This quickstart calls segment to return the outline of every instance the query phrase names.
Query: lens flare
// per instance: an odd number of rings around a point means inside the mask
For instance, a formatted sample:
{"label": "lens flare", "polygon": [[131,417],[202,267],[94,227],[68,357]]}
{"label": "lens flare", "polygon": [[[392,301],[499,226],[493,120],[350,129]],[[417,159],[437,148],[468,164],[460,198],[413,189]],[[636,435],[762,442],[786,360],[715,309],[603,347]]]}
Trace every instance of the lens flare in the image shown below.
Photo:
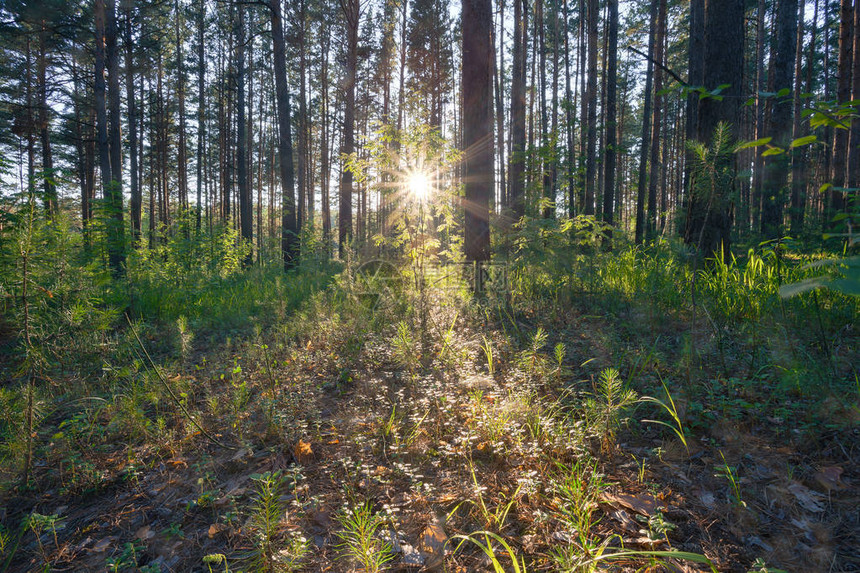
{"label": "lens flare", "polygon": [[431,185],[429,177],[424,172],[417,171],[410,174],[407,180],[407,187],[410,194],[423,203],[428,197],[430,193]]}

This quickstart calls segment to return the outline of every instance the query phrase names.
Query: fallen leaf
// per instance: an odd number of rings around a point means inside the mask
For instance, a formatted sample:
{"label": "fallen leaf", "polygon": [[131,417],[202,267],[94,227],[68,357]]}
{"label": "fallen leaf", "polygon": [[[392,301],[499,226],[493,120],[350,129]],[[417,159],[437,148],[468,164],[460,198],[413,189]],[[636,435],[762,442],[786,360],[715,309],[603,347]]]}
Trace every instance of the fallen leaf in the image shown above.
{"label": "fallen leaf", "polygon": [[100,540],[93,546],[92,551],[98,553],[106,551],[118,538],[115,536],[110,536]]}
{"label": "fallen leaf", "polygon": [[825,508],[820,502],[824,500],[824,496],[813,491],[799,483],[795,482],[788,487],[788,491],[792,493],[803,508],[809,511],[816,513],[823,512]]}
{"label": "fallen leaf", "polygon": [[616,510],[608,513],[608,515],[620,523],[627,531],[632,532],[636,532],[638,528],[637,524],[630,516],[627,512],[621,509]]}
{"label": "fallen leaf", "polygon": [[248,448],[242,448],[235,453],[231,459],[231,461],[239,461],[246,457],[250,456],[252,453]]}
{"label": "fallen leaf", "polygon": [[209,526],[208,531],[208,536],[211,540],[213,538],[223,531],[227,529],[226,525],[217,523],[214,523]]}
{"label": "fallen leaf", "polygon": [[421,535],[418,548],[426,563],[426,569],[429,571],[436,571],[441,570],[444,565],[444,550],[448,538],[442,526],[437,520],[429,524]]}
{"label": "fallen leaf", "polygon": [[604,493],[601,498],[602,501],[611,505],[621,505],[640,514],[650,517],[657,513],[658,503],[656,499],[649,494],[641,494],[637,496],[620,493],[618,494]]}
{"label": "fallen leaf", "polygon": [[310,443],[300,439],[294,448],[293,454],[297,462],[301,464],[305,464],[313,460],[314,453]]}
{"label": "fallen leaf", "polygon": [[715,505],[715,496],[712,492],[703,490],[699,494],[699,498],[706,508],[713,509]]}
{"label": "fallen leaf", "polygon": [[845,485],[841,480],[841,476],[844,470],[838,466],[828,466],[821,469],[817,472],[813,476],[819,484],[820,484],[829,492],[835,490],[840,490],[845,489]]}
{"label": "fallen leaf", "polygon": [[155,537],[156,533],[151,530],[149,525],[139,528],[135,534],[135,538],[145,541]]}

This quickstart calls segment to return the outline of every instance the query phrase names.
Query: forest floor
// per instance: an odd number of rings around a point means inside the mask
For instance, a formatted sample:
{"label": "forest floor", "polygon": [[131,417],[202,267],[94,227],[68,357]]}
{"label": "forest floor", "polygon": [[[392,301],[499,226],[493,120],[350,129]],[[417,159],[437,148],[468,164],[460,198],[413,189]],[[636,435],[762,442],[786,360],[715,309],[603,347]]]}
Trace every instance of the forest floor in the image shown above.
{"label": "forest floor", "polygon": [[[402,571],[709,571],[703,555],[720,571],[860,571],[860,410],[857,397],[836,386],[807,391],[803,378],[790,387],[768,367],[768,355],[793,352],[791,336],[761,336],[761,348],[720,335],[706,322],[681,311],[667,314],[630,304],[614,312],[581,303],[509,313],[501,306],[479,305],[448,294],[430,299],[425,312],[338,313],[330,310],[331,298],[317,297],[291,318],[298,326],[195,340],[179,360],[154,355],[159,370],[191,415],[173,406],[164,394],[137,413],[109,407],[91,410],[78,429],[47,416],[46,442],[75,441],[79,458],[66,454],[36,460],[34,490],[4,490],[0,523],[14,524],[31,515],[27,528],[7,528],[2,571],[344,571],[388,569]],[[858,333],[845,331],[832,352],[833,370],[848,371],[857,356]],[[134,414],[144,417],[125,444],[99,438],[113,423],[134,427]],[[664,401],[666,409],[636,399],[627,390]],[[143,345],[158,345],[153,332],[143,334]],[[159,388],[153,367],[139,366]]]}

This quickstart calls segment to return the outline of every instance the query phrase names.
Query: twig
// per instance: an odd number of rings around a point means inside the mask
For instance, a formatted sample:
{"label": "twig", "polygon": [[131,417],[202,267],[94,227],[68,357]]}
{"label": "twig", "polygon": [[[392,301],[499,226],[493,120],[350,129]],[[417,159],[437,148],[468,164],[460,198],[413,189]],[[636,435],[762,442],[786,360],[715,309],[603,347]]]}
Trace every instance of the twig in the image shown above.
{"label": "twig", "polygon": [[657,61],[653,58],[632,46],[628,45],[627,49],[643,57],[654,64],[674,78],[680,84],[685,87],[690,87],[688,83],[681,79],[674,71],[663,64]]}

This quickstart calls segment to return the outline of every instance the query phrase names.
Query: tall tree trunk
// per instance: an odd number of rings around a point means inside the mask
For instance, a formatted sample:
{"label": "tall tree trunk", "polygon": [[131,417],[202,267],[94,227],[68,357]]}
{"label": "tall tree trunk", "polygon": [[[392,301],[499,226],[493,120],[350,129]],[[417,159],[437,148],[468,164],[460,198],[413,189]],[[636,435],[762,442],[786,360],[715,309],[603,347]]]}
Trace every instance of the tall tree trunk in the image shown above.
{"label": "tall tree trunk", "polygon": [[492,63],[493,53],[491,37],[491,29],[493,24],[491,0],[463,0],[462,7],[463,52],[462,59],[463,131],[465,158],[465,235],[464,250],[468,261],[485,261],[490,259],[489,202],[494,190],[493,174],[492,125],[491,99],[492,95]]}
{"label": "tall tree trunk", "polygon": [[405,78],[408,22],[407,24],[408,9],[408,0],[401,0],[401,31],[400,54],[399,81],[398,106],[398,117],[397,122],[398,142],[399,140],[401,131],[403,127],[405,108]]}
{"label": "tall tree trunk", "polygon": [[109,138],[111,183],[109,187],[108,206],[111,218],[108,227],[109,253],[109,262],[114,274],[121,274],[124,260],[123,190],[122,185],[122,150],[119,75],[119,56],[117,46],[117,25],[115,0],[106,0],[105,41],[105,56],[108,75]]}
{"label": "tall tree trunk", "polygon": [[571,83],[570,49],[568,27],[570,17],[568,0],[564,0],[563,8],[565,25],[564,30],[565,70],[565,115],[567,138],[567,155],[566,159],[567,167],[567,181],[568,217],[573,218],[575,214],[575,199],[576,179],[574,133],[574,110],[576,106],[572,92]]}
{"label": "tall tree trunk", "polygon": [[556,212],[558,170],[560,149],[558,136],[559,108],[558,96],[559,82],[559,38],[560,34],[559,27],[560,14],[558,8],[558,0],[551,0],[551,13],[553,37],[552,44],[553,55],[551,113],[549,166],[548,173],[551,204],[551,216],[555,216]]}
{"label": "tall tree trunk", "polygon": [[662,109],[663,97],[661,93],[663,88],[664,45],[666,32],[666,0],[658,0],[658,12],[654,51],[655,68],[654,73],[654,96],[650,157],[648,185],[648,208],[646,237],[651,242],[656,238],[657,228],[657,190],[659,181],[661,164],[661,145]]}
{"label": "tall tree trunk", "polygon": [[[249,246],[253,241],[253,228],[252,205],[247,169],[247,138],[245,80],[246,72],[245,68],[246,54],[245,27],[245,6],[240,3],[238,7],[238,20],[236,25],[237,45],[237,63],[236,74],[237,96],[237,122],[236,135],[237,139],[236,152],[237,176],[238,182],[240,221],[241,237]],[[250,264],[253,260],[250,252],[246,255],[245,264]]]}
{"label": "tall tree trunk", "polygon": [[[792,235],[796,235],[802,231],[803,223],[803,212],[805,208],[805,190],[806,182],[805,165],[808,148],[793,149],[791,160],[791,197],[790,220],[790,231]],[[802,103],[801,92],[803,87],[802,76],[803,45],[804,31],[804,16],[805,0],[799,3],[797,26],[795,65],[795,76],[793,94],[793,115],[792,138],[796,139],[802,136]],[[817,16],[817,3],[813,22],[813,39],[814,37],[814,21]],[[811,92],[811,87],[808,81],[805,89]]]}
{"label": "tall tree trunk", "polygon": [[598,0],[587,0],[587,35],[588,53],[586,98],[588,107],[587,118],[585,189],[585,202],[584,211],[585,215],[593,215],[595,207],[595,188],[597,181],[596,143],[597,137],[597,57],[599,14],[598,5]]}
{"label": "tall tree trunk", "polygon": [[153,98],[152,83],[151,78],[149,82],[150,94],[148,105],[150,118],[149,125],[149,139],[150,143],[148,156],[149,162],[149,176],[148,180],[149,202],[148,246],[151,251],[155,246],[157,237],[156,230],[156,223],[158,212],[156,182],[156,156],[158,153],[158,140],[159,142],[157,113],[155,103]]}
{"label": "tall tree trunk", "polygon": [[[765,114],[768,107],[768,101],[762,94],[766,92],[767,86],[765,74],[765,41],[766,19],[766,7],[765,0],[758,0],[757,12],[756,53],[756,101],[755,138],[760,139],[765,137],[766,126],[765,121]],[[751,222],[754,228],[759,228],[761,219],[762,195],[764,164],[763,149],[756,149],[754,157],[751,208]]]}
{"label": "tall tree trunk", "polygon": [[641,245],[645,236],[645,211],[647,176],[647,160],[650,147],[651,125],[652,88],[654,67],[653,61],[655,50],[655,36],[657,24],[658,0],[651,0],[648,51],[648,59],[646,73],[646,81],[644,95],[643,117],[639,164],[639,175],[636,207],[635,242]]}
{"label": "tall tree trunk", "polygon": [[505,173],[504,132],[503,82],[504,74],[504,14],[505,0],[499,0],[499,19],[501,33],[495,34],[495,25],[492,29],[494,45],[498,54],[498,60],[494,54],[493,63],[493,76],[494,80],[496,127],[496,142],[498,157],[498,169],[500,181],[498,206],[506,207],[508,203],[506,195],[507,190]]}
{"label": "tall tree trunk", "polygon": [[297,126],[298,132],[298,159],[297,163],[298,169],[297,228],[301,233],[306,217],[306,207],[310,193],[310,188],[307,171],[309,155],[308,143],[307,100],[306,73],[306,52],[305,48],[306,38],[306,0],[299,0],[297,17],[299,18],[297,39],[299,54],[299,110]]}
{"label": "tall tree trunk", "polygon": [[[706,89],[713,89],[720,85],[729,84],[722,94],[725,99],[705,98],[699,102],[698,119],[698,141],[710,143],[718,125],[724,122],[728,127],[730,137],[737,139],[741,106],[744,33],[744,0],[707,0],[705,17],[704,68],[703,83]],[[686,243],[696,245],[700,253],[707,256],[716,253],[724,257],[730,252],[731,209],[732,185],[718,185],[703,192],[691,192],[684,235]],[[735,180],[736,167],[734,153],[723,153],[714,159],[713,172],[727,172],[731,181]]]}
{"label": "tall tree trunk", "polygon": [[510,188],[509,203],[516,221],[525,214],[525,195],[524,180],[526,128],[525,123],[525,87],[526,81],[525,48],[527,44],[526,32],[527,28],[526,21],[527,8],[526,0],[514,0],[514,30],[512,54],[513,59],[512,68],[511,101],[511,150],[509,156],[509,170]]}
{"label": "tall tree trunk", "polygon": [[31,37],[29,33],[26,36],[25,61],[25,74],[26,78],[25,97],[25,124],[24,128],[27,140],[27,192],[31,197],[35,192],[35,183],[36,179],[35,168],[35,139],[34,135],[35,121],[33,116],[34,104],[32,62],[32,54]]}
{"label": "tall tree trunk", "polygon": [[[860,121],[853,117],[850,126],[847,173],[847,188],[857,188],[860,184]],[[854,13],[852,69],[851,100],[860,100],[860,0],[855,0]]]}
{"label": "tall tree trunk", "polygon": [[323,234],[323,242],[326,256],[329,256],[332,237],[331,221],[330,182],[329,133],[330,128],[329,107],[329,82],[328,73],[330,41],[326,25],[322,24],[320,33],[322,56],[320,72],[321,107],[320,111],[321,131],[320,141],[321,155],[320,159],[321,177],[321,210]]}
{"label": "tall tree trunk", "polygon": [[617,106],[616,102],[617,90],[617,59],[618,37],[618,0],[608,0],[608,35],[606,93],[606,109],[604,161],[603,221],[609,225],[613,225],[613,201],[615,194],[617,142]]}
{"label": "tall tree trunk", "polygon": [[200,0],[198,11],[198,44],[197,48],[198,68],[198,127],[197,137],[196,196],[196,231],[199,236],[201,229],[202,205],[202,191],[204,175],[203,165],[204,161],[204,143],[206,136],[206,124],[205,103],[206,99],[205,86],[206,65],[205,58],[205,28],[206,0]]}
{"label": "tall tree trunk", "polygon": [[[537,33],[537,44],[538,52],[536,56],[538,68],[538,84],[537,89],[538,95],[540,142],[541,151],[538,155],[538,163],[542,179],[541,185],[543,198],[548,202],[553,200],[549,168],[548,154],[550,150],[548,127],[548,114],[546,98],[547,81],[546,76],[546,55],[547,51],[546,38],[546,20],[544,12],[544,0],[535,0],[535,29]],[[554,210],[547,205],[543,210],[542,214],[543,218],[551,218]]]}
{"label": "tall tree trunk", "polygon": [[50,132],[48,115],[47,88],[47,39],[49,31],[46,22],[42,20],[39,35],[38,80],[38,88],[39,128],[40,133],[42,160],[42,169],[44,182],[44,202],[49,218],[53,219],[56,215],[58,210],[58,201],[53,164],[53,159],[50,138]]}
{"label": "tall tree trunk", "polygon": [[177,181],[180,210],[184,215],[189,206],[188,198],[187,157],[185,103],[185,86],[186,80],[185,75],[183,50],[181,32],[181,6],[179,0],[175,1],[175,41],[177,76],[178,124]]}
{"label": "tall tree trunk", "polygon": [[[840,10],[840,22],[837,99],[840,104],[845,104],[851,99],[853,47],[853,28],[854,12],[851,0],[842,0]],[[829,208],[825,213],[825,224],[828,229],[833,229],[839,226],[832,223],[833,216],[845,208],[844,188],[846,183],[846,174],[849,134],[847,129],[835,129],[832,158],[831,187],[828,192],[829,197]]]}
{"label": "tall tree trunk", "polygon": [[107,112],[106,106],[105,63],[106,9],[104,0],[95,0],[94,9],[95,39],[95,48],[94,105],[96,114],[97,130],[97,142],[101,180],[105,202],[109,202],[111,195],[110,191],[112,184]]}
{"label": "tall tree trunk", "polygon": [[[704,0],[690,0],[690,28],[688,48],[688,85],[695,87],[701,87],[703,83],[704,62],[703,58],[704,52]],[[698,108],[699,96],[694,92],[687,94],[685,111],[686,115],[685,132],[685,138],[687,142],[693,142],[696,138],[698,123]],[[687,203],[690,192],[690,182],[691,164],[693,160],[693,155],[692,151],[687,151],[685,156],[683,181],[684,203]]]}
{"label": "tall tree trunk", "polygon": [[[823,89],[825,101],[831,101],[832,97],[831,64],[831,55],[830,44],[832,22],[829,7],[832,0],[825,0],[823,31]],[[825,126],[823,134],[826,148],[820,153],[821,161],[821,170],[824,182],[831,183],[832,163],[832,148],[833,136],[831,126]],[[823,229],[827,228],[829,209],[831,195],[828,191],[823,199],[819,194],[815,194],[820,207],[819,213]]]}
{"label": "tall tree trunk", "polygon": [[136,107],[134,78],[135,74],[132,28],[133,7],[129,4],[123,8],[124,14],[125,34],[124,38],[125,56],[125,81],[128,116],[130,164],[130,190],[131,194],[130,209],[132,240],[134,247],[138,246],[141,233],[142,199],[139,177],[138,150],[137,111]]}
{"label": "tall tree trunk", "polygon": [[[345,103],[344,120],[344,133],[342,149],[343,155],[347,157],[355,152],[355,90],[357,67],[357,50],[359,26],[359,0],[341,0],[341,6],[344,14],[346,25],[346,62],[345,77],[343,82]],[[352,236],[352,215],[353,173],[344,162],[341,174],[341,180],[339,210],[339,256],[344,258]]]}
{"label": "tall tree trunk", "polygon": [[286,75],[286,59],[281,0],[269,0],[272,23],[273,53],[279,126],[279,142],[281,181],[283,188],[282,211],[282,229],[281,246],[285,270],[294,266],[297,255],[297,225],[295,207],[295,188],[293,154],[290,115],[290,101]]}
{"label": "tall tree trunk", "polygon": [[[775,91],[793,88],[794,57],[796,50],[797,20],[798,0],[778,0],[777,9],[775,56],[771,67]],[[761,231],[764,236],[771,239],[781,236],[786,187],[788,182],[789,162],[789,154],[786,153],[769,157],[765,164],[761,221]],[[774,145],[787,149],[790,142],[791,130],[792,98],[787,96],[774,98],[771,107],[769,131]]]}

